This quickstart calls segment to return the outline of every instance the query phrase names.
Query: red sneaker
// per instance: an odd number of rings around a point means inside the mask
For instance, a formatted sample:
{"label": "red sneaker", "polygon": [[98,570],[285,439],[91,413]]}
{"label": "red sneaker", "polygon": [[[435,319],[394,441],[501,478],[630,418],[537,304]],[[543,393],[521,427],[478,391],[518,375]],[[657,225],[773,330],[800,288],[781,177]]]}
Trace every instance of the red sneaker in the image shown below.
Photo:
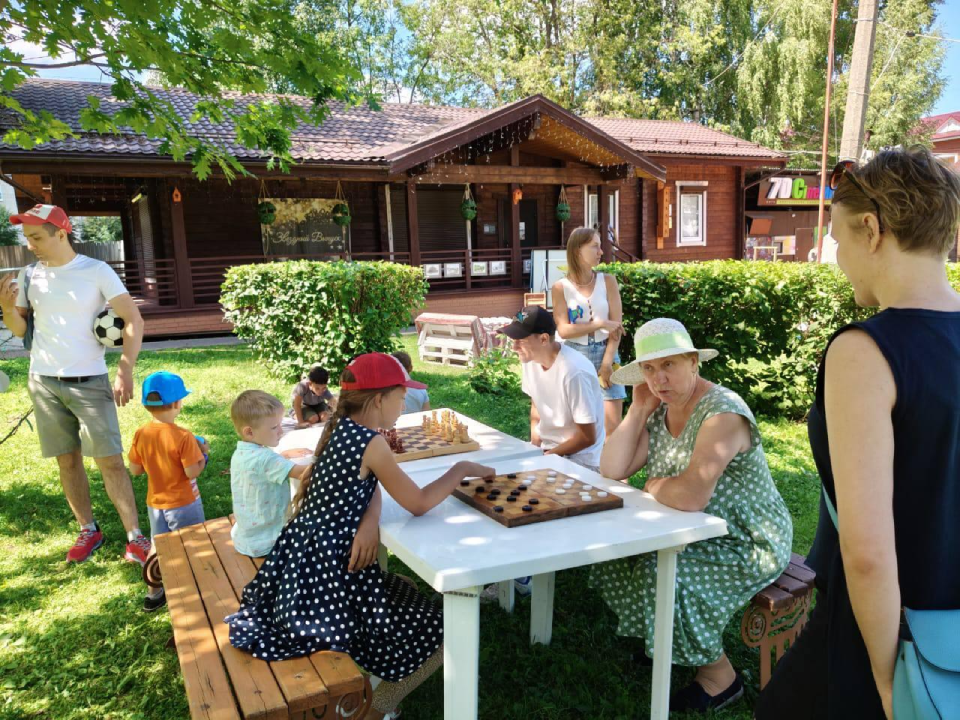
{"label": "red sneaker", "polygon": [[97,526],[95,530],[81,530],[81,531],[76,541],[66,555],[66,561],[79,563],[87,560],[104,542],[103,534]]}
{"label": "red sneaker", "polygon": [[146,563],[151,547],[151,542],[147,537],[140,535],[131,542],[127,543],[124,559],[130,562],[134,562],[139,563],[142,567]]}

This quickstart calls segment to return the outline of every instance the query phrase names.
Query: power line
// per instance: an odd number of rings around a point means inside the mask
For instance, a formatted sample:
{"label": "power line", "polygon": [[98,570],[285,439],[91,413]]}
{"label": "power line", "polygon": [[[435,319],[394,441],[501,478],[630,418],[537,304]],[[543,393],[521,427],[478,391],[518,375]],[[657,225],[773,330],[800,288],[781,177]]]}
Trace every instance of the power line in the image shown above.
{"label": "power line", "polygon": [[916,37],[932,39],[960,44],[960,39],[949,37],[942,35],[935,35],[920,33],[916,31],[906,30],[899,28],[894,25],[883,20],[863,19],[865,20],[855,19],[852,22],[876,22],[900,33],[907,37],[911,38]]}
{"label": "power line", "polygon": [[761,36],[765,34],[774,20],[786,3],[780,3],[767,22],[754,37],[754,38],[747,42],[739,54],[732,60],[730,64],[714,77],[709,79],[704,83],[704,87],[708,87],[715,81],[733,67],[743,56],[749,47],[757,41]]}

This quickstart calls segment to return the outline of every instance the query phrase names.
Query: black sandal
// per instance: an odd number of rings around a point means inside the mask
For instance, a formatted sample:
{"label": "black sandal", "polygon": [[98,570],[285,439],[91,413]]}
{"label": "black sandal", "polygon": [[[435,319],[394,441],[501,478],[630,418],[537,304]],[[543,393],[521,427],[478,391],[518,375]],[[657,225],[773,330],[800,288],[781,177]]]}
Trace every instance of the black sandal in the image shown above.
{"label": "black sandal", "polygon": [[743,696],[744,688],[742,677],[737,673],[735,680],[727,689],[715,696],[709,695],[699,683],[695,681],[675,694],[670,701],[670,712],[689,711],[703,713],[713,710],[717,710],[738,700]]}

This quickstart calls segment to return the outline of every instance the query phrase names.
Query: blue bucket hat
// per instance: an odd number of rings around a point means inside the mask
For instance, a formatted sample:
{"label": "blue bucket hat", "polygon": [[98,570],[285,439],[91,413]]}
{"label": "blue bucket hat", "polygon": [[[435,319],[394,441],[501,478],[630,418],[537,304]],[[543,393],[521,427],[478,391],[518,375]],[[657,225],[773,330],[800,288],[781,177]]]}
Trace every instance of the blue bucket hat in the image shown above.
{"label": "blue bucket hat", "polygon": [[[161,406],[171,404],[186,397],[191,391],[187,390],[181,377],[173,373],[162,371],[150,374],[144,381],[142,387],[142,405],[147,406]],[[148,396],[154,392],[159,395],[160,400],[148,400]]]}

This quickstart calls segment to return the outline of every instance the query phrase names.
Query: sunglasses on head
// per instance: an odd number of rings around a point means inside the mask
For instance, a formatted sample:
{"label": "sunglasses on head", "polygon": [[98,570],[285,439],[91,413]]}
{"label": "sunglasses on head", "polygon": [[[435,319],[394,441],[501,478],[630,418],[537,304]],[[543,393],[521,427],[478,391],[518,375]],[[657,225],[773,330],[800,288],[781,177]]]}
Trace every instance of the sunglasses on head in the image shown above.
{"label": "sunglasses on head", "polygon": [[836,190],[842,178],[846,177],[860,192],[865,197],[872,203],[876,211],[879,231],[884,232],[881,217],[880,207],[876,200],[870,195],[859,181],[855,177],[854,172],[857,168],[856,162],[852,160],[842,160],[834,168],[830,176],[828,185],[832,192]]}

